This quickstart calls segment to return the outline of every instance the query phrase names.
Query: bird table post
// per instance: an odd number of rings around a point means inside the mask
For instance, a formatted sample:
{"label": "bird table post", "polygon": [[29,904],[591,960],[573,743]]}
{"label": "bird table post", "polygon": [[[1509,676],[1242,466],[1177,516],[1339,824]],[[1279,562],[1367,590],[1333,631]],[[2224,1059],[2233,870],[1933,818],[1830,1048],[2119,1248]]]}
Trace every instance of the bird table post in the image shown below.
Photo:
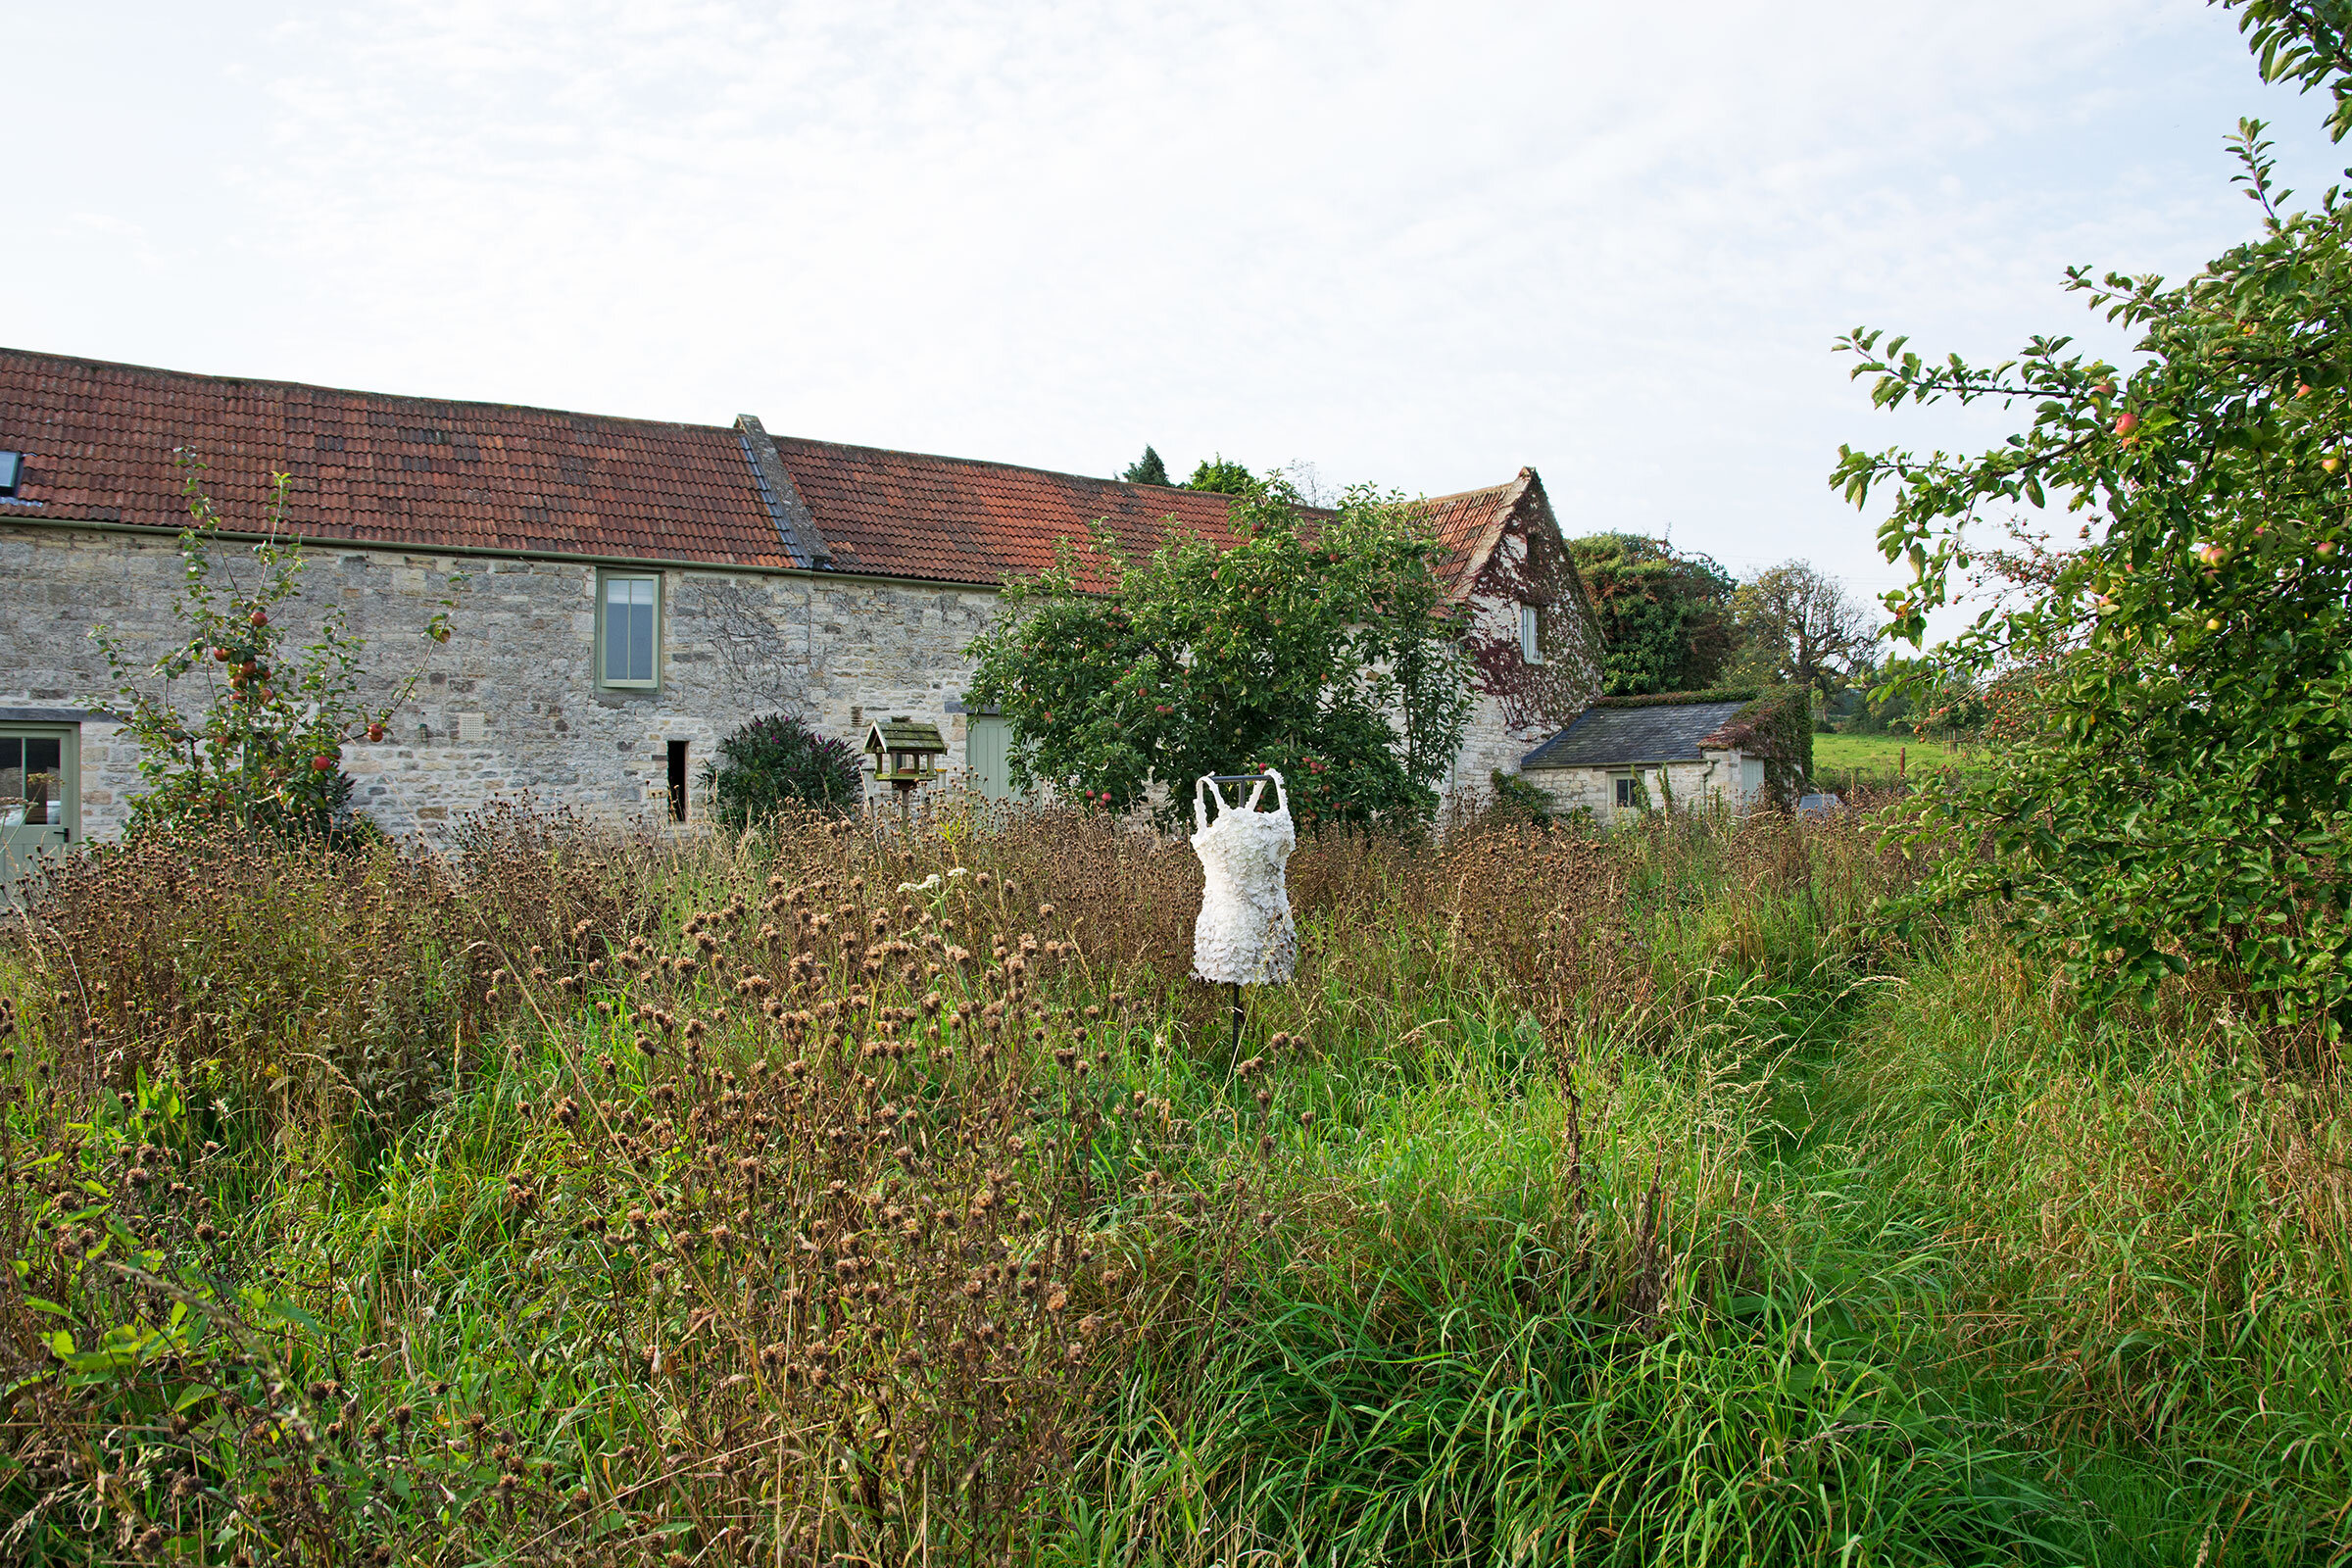
{"label": "bird table post", "polygon": [[871,724],[863,750],[875,759],[876,781],[890,784],[903,799],[920,786],[942,776],[932,760],[944,757],[949,749],[936,724],[914,721],[910,715],[895,715],[886,721]]}

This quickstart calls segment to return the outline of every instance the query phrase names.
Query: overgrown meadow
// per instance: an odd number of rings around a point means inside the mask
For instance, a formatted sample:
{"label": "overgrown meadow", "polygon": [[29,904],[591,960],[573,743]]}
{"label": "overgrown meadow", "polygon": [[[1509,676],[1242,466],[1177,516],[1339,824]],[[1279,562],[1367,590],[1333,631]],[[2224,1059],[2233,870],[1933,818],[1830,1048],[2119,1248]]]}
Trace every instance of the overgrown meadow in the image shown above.
{"label": "overgrown meadow", "polygon": [[2193,974],[2148,1012],[2087,1016],[1986,928],[1872,939],[1867,912],[1916,874],[1863,812],[1824,823],[1689,816],[1602,838],[1481,821],[1423,846],[1325,835],[1292,862],[1303,949],[1295,985],[1253,995],[1237,1051],[1223,994],[1186,979],[1200,873],[1189,849],[1071,808],[998,814],[952,804],[913,817],[792,825],[739,839],[656,842],[510,810],[474,819],[446,858],[155,836],[74,861],[1,942],[0,1558],[19,1562],[769,1564],[2328,1563],[2352,1559],[2352,1142],[2333,1063],[2280,1057]]}

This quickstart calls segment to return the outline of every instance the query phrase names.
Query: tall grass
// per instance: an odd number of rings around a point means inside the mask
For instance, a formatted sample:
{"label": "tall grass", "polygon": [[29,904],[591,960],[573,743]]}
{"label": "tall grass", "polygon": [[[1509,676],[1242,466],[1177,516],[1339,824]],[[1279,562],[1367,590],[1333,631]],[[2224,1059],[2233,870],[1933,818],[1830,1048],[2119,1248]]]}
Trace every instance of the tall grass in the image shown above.
{"label": "tall grass", "polygon": [[1867,936],[1870,903],[1911,874],[1865,822],[1691,817],[1603,839],[1471,823],[1436,846],[1321,839],[1293,861],[1302,956],[1295,984],[1255,995],[1236,1053],[1223,995],[1185,979],[1200,878],[1190,852],[1077,811],[989,812],[967,803],[857,825],[811,822],[726,841],[636,841],[513,811],[479,819],[449,858],[155,841],[87,858],[55,882],[0,954],[6,1180],[0,1225],[0,1554],[31,1562],[2116,1563],[2340,1561],[2348,1554],[2346,1134],[2333,1080],[2276,1060],[2190,987],[2149,1017],[2084,1019],[1983,930],[1897,952]]}

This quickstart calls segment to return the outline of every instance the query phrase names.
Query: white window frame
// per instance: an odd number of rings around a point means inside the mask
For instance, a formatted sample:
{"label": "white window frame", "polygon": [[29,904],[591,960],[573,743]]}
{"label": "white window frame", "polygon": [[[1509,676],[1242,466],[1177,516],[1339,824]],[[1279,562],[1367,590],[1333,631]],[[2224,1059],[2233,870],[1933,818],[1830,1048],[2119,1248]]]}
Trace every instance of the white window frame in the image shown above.
{"label": "white window frame", "polygon": [[[641,571],[600,569],[596,576],[595,595],[596,631],[593,654],[596,683],[600,689],[630,690],[658,690],[662,684],[664,600],[663,574],[657,570]],[[608,674],[609,586],[616,582],[647,582],[651,584],[653,616],[650,677],[642,679],[611,678]]]}
{"label": "white window frame", "polygon": [[[1610,807],[1613,811],[1642,809],[1642,773],[1638,770],[1618,770],[1610,773]],[[1619,798],[1623,793],[1634,796],[1630,802]]]}
{"label": "white window frame", "polygon": [[1520,603],[1519,608],[1519,638],[1522,661],[1528,664],[1541,664],[1544,662],[1541,634],[1542,628],[1541,607],[1532,603]]}

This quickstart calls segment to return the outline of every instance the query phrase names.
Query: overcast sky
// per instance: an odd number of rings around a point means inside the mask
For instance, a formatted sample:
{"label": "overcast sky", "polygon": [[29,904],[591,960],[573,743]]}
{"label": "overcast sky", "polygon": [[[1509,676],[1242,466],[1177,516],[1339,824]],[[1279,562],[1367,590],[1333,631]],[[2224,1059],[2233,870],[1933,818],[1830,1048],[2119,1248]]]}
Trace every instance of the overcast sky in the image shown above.
{"label": "overcast sky", "polygon": [[718,423],[750,411],[779,432],[1109,474],[1153,443],[1180,474],[1208,453],[1437,495],[1539,468],[1568,529],[1663,532],[1742,571],[1802,555],[1874,594],[1900,579],[1824,481],[1839,443],[1990,441],[2008,425],[1872,414],[1830,340],[1861,322],[1914,332],[1921,347],[1998,357],[2035,331],[2079,331],[2120,349],[2057,285],[2067,263],[2182,273],[2251,230],[2221,144],[2241,113],[2274,120],[2290,173],[2314,196],[2342,161],[2318,133],[2319,104],[2259,84],[2230,16],[2192,0],[1688,0],[1684,5],[974,4],[378,0],[364,8],[309,4],[9,6],[12,241],[0,254],[0,342],[196,371]]}

